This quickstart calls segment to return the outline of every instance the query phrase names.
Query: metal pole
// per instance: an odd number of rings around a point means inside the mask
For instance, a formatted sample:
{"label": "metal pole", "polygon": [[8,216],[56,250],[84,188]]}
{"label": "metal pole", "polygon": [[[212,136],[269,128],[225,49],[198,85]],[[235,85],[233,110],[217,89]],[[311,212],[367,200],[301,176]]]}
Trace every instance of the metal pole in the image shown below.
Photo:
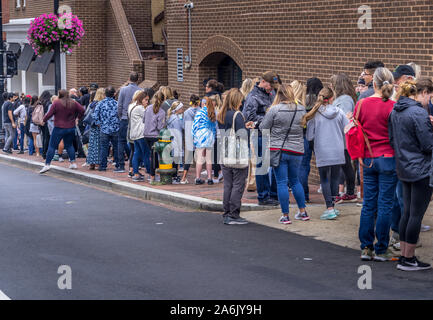
{"label": "metal pole", "polygon": [[[61,71],[60,50],[60,42],[57,42],[55,46],[54,56],[55,62],[55,94],[58,95],[58,93],[61,88]],[[59,0],[54,0],[54,13],[59,16]]]}

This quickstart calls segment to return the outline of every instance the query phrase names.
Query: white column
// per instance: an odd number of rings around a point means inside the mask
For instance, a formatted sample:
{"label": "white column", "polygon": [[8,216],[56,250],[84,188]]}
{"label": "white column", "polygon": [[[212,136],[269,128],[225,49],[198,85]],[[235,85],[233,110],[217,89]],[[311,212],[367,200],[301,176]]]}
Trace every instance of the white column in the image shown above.
{"label": "white column", "polygon": [[22,71],[22,92],[26,94],[28,93],[25,91],[27,91],[26,78],[26,71]]}
{"label": "white column", "polygon": [[60,58],[61,64],[61,88],[65,90],[67,90],[67,78],[66,74],[67,70],[66,65],[66,54],[62,53],[61,54]]}
{"label": "white column", "polygon": [[43,75],[42,73],[38,73],[38,95],[39,97],[44,89],[43,79]]}

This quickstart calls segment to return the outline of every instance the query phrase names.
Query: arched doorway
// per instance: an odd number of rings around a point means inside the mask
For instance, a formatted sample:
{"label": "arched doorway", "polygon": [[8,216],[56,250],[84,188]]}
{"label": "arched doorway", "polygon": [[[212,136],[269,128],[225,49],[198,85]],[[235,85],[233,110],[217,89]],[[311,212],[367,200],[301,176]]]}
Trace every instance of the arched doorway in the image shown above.
{"label": "arched doorway", "polygon": [[[199,70],[200,82],[210,78],[216,79],[220,82],[224,84],[224,89],[227,90],[233,88],[240,88],[242,81],[242,70],[234,60],[228,55],[224,53],[220,52],[214,52],[209,55],[200,63]],[[204,87],[202,89],[204,92]]]}

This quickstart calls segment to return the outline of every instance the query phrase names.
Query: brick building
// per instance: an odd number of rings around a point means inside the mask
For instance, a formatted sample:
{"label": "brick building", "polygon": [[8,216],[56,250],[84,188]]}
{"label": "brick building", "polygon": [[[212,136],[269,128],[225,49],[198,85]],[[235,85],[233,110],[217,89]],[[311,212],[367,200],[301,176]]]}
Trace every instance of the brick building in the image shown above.
{"label": "brick building", "polygon": [[[185,1],[175,0],[166,0],[166,13],[167,21],[169,85],[175,88],[186,98],[192,93],[203,92],[202,81],[210,76],[217,78],[225,83],[226,87],[238,85],[240,80],[247,77],[254,78],[266,70],[274,70],[279,74],[284,82],[294,80],[305,80],[312,76],[316,76],[327,82],[330,76],[338,71],[348,73],[355,81],[360,74],[363,64],[368,60],[381,60],[391,69],[400,64],[414,61],[422,66],[423,75],[433,77],[433,1],[335,0],[331,1],[301,0],[286,1],[282,0],[196,0],[191,13],[192,44],[191,55],[191,67],[183,70],[183,77],[177,78],[179,74],[177,56],[179,49],[183,50],[184,57],[188,55],[188,22],[187,11],[184,7]],[[365,12],[361,6],[369,6],[371,10],[371,25],[365,24],[369,29],[359,29],[358,22]]]}
{"label": "brick building", "polygon": [[[118,87],[126,81],[131,70],[135,70],[139,72],[143,81],[145,69],[149,75],[146,84],[153,86],[167,84],[167,64],[165,60],[160,61],[164,55],[164,42],[162,36],[162,25],[164,25],[163,10],[163,0],[60,0],[60,6],[67,5],[72,9],[72,13],[77,15],[83,22],[86,33],[81,47],[76,49],[72,55],[62,55],[61,61],[62,71],[62,88],[78,87],[96,82],[103,86],[112,85]],[[4,30],[7,43],[17,50],[28,50],[26,38],[28,28],[32,19],[44,13],[53,12],[53,0],[6,0],[9,9],[4,15]],[[36,64],[36,56],[29,66],[25,64],[19,71],[19,75],[8,82],[8,90],[36,94],[40,93],[45,89],[54,90],[54,67],[51,62],[46,72],[42,73],[33,72],[32,64]]]}

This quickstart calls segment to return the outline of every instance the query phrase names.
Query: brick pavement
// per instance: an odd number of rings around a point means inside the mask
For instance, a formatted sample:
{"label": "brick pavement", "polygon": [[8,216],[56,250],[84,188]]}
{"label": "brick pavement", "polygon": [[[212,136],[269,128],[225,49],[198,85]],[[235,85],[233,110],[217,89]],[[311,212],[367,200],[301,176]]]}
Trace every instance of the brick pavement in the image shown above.
{"label": "brick pavement", "polygon": [[[190,183],[186,185],[151,185],[147,182],[135,183],[138,185],[142,185],[153,188],[181,193],[194,196],[197,196],[213,200],[222,200],[223,196],[223,183],[215,184],[212,186],[206,185],[197,186],[193,184],[195,173],[194,167],[192,167],[187,178]],[[87,167],[82,166],[85,162],[85,158],[78,158],[77,161],[78,171],[89,172],[94,174],[121,181],[127,182],[131,182],[131,180],[126,173],[113,173],[114,168],[115,167],[109,164],[106,172],[92,171]],[[320,188],[316,185],[310,185],[310,199],[312,204],[320,204],[324,203],[322,195],[316,192]],[[256,192],[249,192],[245,191],[243,198],[243,203],[257,203],[257,196]],[[26,153],[22,155],[17,154],[16,150],[11,156],[24,159],[43,162],[42,157],[37,157],[36,155],[30,156]],[[52,161],[52,165],[67,168],[69,165],[69,161],[65,159],[65,162]],[[294,203],[294,199],[291,195],[291,202]]]}

